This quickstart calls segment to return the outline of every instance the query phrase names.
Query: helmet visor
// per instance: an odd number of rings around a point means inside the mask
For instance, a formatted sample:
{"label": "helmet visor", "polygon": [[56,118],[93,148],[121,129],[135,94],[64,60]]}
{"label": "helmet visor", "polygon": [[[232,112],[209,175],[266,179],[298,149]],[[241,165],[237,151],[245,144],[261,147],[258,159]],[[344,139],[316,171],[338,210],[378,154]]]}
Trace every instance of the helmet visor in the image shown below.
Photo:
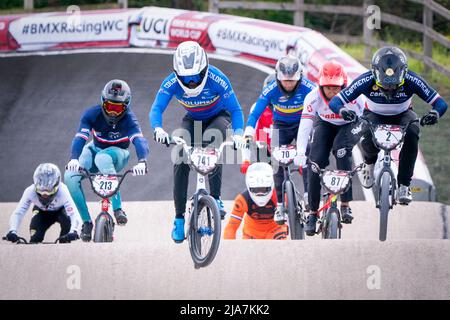
{"label": "helmet visor", "polygon": [[126,108],[125,104],[121,102],[104,101],[103,103],[103,107],[106,113],[110,116],[118,116],[125,112]]}
{"label": "helmet visor", "polygon": [[249,191],[254,194],[258,196],[264,196],[269,194],[272,188],[270,187],[251,187],[253,188],[249,188]]}
{"label": "helmet visor", "polygon": [[201,85],[201,84],[205,77],[207,68],[204,68],[199,74],[193,75],[183,76],[176,74],[177,78],[181,81],[182,84],[190,89],[194,89]]}

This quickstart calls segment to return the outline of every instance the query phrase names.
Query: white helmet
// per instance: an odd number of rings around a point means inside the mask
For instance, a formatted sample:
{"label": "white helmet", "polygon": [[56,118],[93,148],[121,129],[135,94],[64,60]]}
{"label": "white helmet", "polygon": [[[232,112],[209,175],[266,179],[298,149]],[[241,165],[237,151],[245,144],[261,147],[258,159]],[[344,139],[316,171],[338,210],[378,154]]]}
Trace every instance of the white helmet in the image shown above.
{"label": "white helmet", "polygon": [[277,80],[294,80],[299,81],[302,76],[302,66],[300,60],[296,57],[292,55],[288,55],[283,57],[278,60],[275,68]]}
{"label": "white helmet", "polygon": [[41,163],[36,169],[33,176],[33,180],[36,193],[40,202],[45,206],[49,205],[53,200],[56,196],[59,186],[61,180],[61,176],[59,168],[55,165],[51,163]]}
{"label": "white helmet", "polygon": [[251,164],[248,168],[246,176],[246,186],[252,200],[260,207],[265,206],[269,202],[272,197],[274,186],[273,172],[272,168],[269,164],[261,162]]}
{"label": "white helmet", "polygon": [[173,58],[173,67],[179,84],[183,89],[186,94],[190,97],[198,96],[202,91],[207,81],[208,67],[208,60],[204,50],[196,41],[185,41],[178,45]]}

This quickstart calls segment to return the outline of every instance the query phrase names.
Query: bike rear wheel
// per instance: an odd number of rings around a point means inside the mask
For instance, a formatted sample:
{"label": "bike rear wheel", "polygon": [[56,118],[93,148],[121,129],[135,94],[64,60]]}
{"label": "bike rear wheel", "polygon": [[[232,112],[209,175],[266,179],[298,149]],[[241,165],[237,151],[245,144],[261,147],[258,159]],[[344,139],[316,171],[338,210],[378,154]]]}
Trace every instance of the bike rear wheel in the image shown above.
{"label": "bike rear wheel", "polygon": [[289,226],[289,230],[290,236],[292,240],[304,240],[304,230],[302,222],[300,221],[300,217],[298,213],[299,208],[297,208],[296,204],[296,200],[294,197],[294,189],[290,181],[286,181],[284,186],[285,194],[284,199],[285,203],[284,207],[285,207],[288,213]]}
{"label": "bike rear wheel", "polygon": [[390,202],[390,196],[389,192],[391,188],[391,177],[389,172],[384,172],[381,178],[379,202],[380,221],[379,238],[380,241],[385,241],[387,237],[388,216],[391,205]]}
{"label": "bike rear wheel", "polygon": [[113,222],[110,220],[112,219],[107,212],[101,212],[96,219],[95,223],[94,236],[93,240],[97,243],[106,242],[112,242],[113,240]]}
{"label": "bike rear wheel", "polygon": [[221,218],[219,209],[215,200],[212,196],[206,195],[200,198],[197,209],[197,212],[192,212],[190,228],[189,229],[189,243],[190,251],[194,264],[196,268],[205,267],[209,265],[214,260],[220,243],[221,231]]}
{"label": "bike rear wheel", "polygon": [[333,208],[327,210],[325,214],[325,218],[324,225],[322,232],[322,238],[327,239],[337,239],[341,238],[341,231],[339,227],[339,214],[337,209]]}

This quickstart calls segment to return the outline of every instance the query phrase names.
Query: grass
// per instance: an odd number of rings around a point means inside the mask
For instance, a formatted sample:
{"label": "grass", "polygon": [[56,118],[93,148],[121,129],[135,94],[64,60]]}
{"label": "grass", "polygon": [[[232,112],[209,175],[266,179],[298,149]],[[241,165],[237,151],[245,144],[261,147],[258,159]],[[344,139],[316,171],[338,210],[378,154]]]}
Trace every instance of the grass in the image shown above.
{"label": "grass", "polygon": [[[450,174],[450,146],[447,141],[450,136],[450,112],[447,112],[439,121],[438,125],[421,128],[420,148],[423,155],[437,190],[438,197],[438,201],[443,203],[450,204],[450,188],[448,187]],[[434,70],[432,70],[430,75],[424,78],[431,86],[437,90],[447,103],[450,103],[450,78]],[[339,47],[362,63],[364,59],[364,45],[342,45]],[[445,49],[436,46],[433,50],[433,59],[450,70],[450,61],[449,56]],[[416,95],[413,99],[414,110],[420,116],[425,114],[431,108],[419,98]],[[423,72],[424,67],[422,62],[413,58],[409,58],[409,69],[421,75]],[[399,47],[421,52],[421,48],[420,44],[400,43]]]}

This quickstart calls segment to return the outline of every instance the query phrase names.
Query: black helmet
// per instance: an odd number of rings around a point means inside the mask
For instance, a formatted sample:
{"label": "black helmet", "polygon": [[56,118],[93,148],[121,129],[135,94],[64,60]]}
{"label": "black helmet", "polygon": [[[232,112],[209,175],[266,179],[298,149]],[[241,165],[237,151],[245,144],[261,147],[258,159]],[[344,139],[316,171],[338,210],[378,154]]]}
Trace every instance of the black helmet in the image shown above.
{"label": "black helmet", "polygon": [[[283,57],[278,60],[275,68],[276,74],[277,83],[280,90],[286,95],[291,96],[297,89],[301,81],[303,71],[302,70],[302,66],[299,59],[296,56],[288,55]],[[297,81],[297,85],[290,91],[285,90],[281,83],[282,80],[292,80]]]}
{"label": "black helmet", "polygon": [[120,119],[124,117],[127,111],[130,104],[131,98],[131,92],[130,88],[126,82],[122,80],[116,79],[108,82],[105,86],[102,92],[101,98],[102,108],[103,114],[107,122],[111,125],[116,124]]}
{"label": "black helmet", "polygon": [[34,172],[33,179],[35,190],[39,200],[44,206],[48,206],[52,202],[56,195],[59,188],[61,177],[60,171],[57,166],[51,163],[43,163],[38,166]]}
{"label": "black helmet", "polygon": [[381,92],[389,99],[393,98],[397,93],[399,89],[403,84],[408,67],[407,64],[407,57],[403,51],[396,47],[383,47],[375,52],[372,59],[372,72],[377,86],[379,87]]}

